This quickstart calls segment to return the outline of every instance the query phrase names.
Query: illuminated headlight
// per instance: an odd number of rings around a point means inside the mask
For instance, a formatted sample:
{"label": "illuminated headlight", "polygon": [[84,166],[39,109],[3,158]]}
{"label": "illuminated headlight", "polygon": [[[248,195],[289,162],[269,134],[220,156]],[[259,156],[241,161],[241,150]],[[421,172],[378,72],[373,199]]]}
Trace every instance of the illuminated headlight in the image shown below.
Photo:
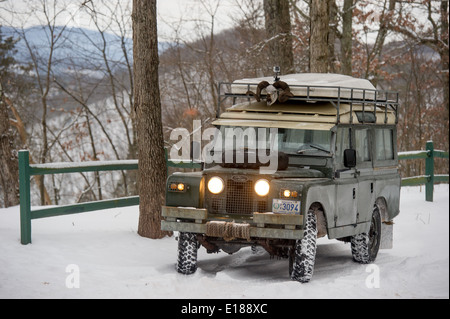
{"label": "illuminated headlight", "polygon": [[268,195],[270,188],[269,182],[266,180],[260,180],[255,183],[255,188],[254,186],[255,191],[259,196],[263,197]]}
{"label": "illuminated headlight", "polygon": [[210,179],[208,183],[208,189],[211,193],[216,195],[221,193],[224,189],[224,181],[219,177],[214,177]]}

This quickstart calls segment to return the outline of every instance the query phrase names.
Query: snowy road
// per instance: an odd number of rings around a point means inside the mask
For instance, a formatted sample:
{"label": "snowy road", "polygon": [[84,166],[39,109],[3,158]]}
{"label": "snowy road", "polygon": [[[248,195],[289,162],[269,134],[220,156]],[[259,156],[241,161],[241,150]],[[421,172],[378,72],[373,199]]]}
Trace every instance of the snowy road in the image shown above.
{"label": "snowy road", "polygon": [[434,203],[425,202],[424,190],[417,187],[402,188],[401,215],[395,220],[394,233],[394,250],[381,250],[374,265],[360,265],[353,262],[349,244],[323,238],[319,242],[314,276],[311,282],[303,285],[290,280],[288,274],[288,261],[272,259],[262,249],[253,255],[248,248],[230,256],[224,253],[210,255],[202,248],[199,253],[198,272],[191,276],[183,276],[176,273],[174,267],[176,257],[177,243],[173,237],[155,241],[142,238],[137,235],[138,208],[134,207],[84,214],[37,220],[32,221],[32,245],[20,246],[19,208],[0,209],[0,298],[224,298],[250,298],[259,299],[298,298],[449,298],[449,185],[437,185]]}

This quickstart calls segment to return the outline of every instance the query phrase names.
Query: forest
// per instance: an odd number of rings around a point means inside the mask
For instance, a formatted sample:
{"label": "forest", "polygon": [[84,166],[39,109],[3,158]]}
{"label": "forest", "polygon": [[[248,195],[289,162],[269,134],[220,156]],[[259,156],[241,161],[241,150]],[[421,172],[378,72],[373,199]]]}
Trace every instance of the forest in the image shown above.
{"label": "forest", "polygon": [[[398,151],[422,150],[428,140],[433,140],[436,149],[449,151],[449,91],[448,0],[400,0],[231,0],[226,2],[233,10],[229,18],[233,23],[229,28],[216,30],[225,2],[217,0],[195,0],[186,5],[186,11],[200,11],[202,18],[182,17],[174,22],[161,15],[158,19],[171,27],[171,32],[159,38],[159,83],[165,147],[171,147],[170,132],[179,127],[193,130],[193,120],[199,120],[206,128],[215,117],[219,82],[231,82],[237,79],[272,75],[273,65],[280,65],[283,74],[312,72],[345,74],[370,80],[378,89],[400,92]],[[0,83],[1,87],[0,120],[0,207],[18,205],[17,152],[22,149],[30,149],[32,163],[42,163],[137,159],[137,118],[134,106],[132,1],[93,0],[89,1],[43,0],[24,1],[25,9],[16,7],[13,0],[2,0],[0,4]],[[37,177],[33,184],[33,205],[46,205],[96,200],[137,194],[136,172],[79,174],[75,176]],[[401,173],[403,177],[423,175],[425,169],[423,161],[402,162]],[[449,174],[448,160],[436,160],[436,174]],[[40,21],[39,25],[29,26],[28,20]],[[90,24],[88,30],[80,21],[81,17]]]}

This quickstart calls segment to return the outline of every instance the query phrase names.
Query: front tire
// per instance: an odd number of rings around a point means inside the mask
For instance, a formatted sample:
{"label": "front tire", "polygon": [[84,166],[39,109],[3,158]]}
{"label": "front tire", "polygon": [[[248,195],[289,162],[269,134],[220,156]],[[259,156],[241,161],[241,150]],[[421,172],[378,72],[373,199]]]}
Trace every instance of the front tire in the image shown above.
{"label": "front tire", "polygon": [[185,233],[181,232],[179,236],[178,243],[178,256],[177,263],[176,267],[178,272],[185,275],[190,275],[195,273],[197,269],[197,263],[198,241],[195,233]]}
{"label": "front tire", "polygon": [[377,207],[375,207],[373,212],[370,229],[368,233],[364,233],[352,236],[351,241],[351,248],[354,261],[363,264],[368,264],[374,262],[377,256],[379,250],[381,237],[381,217],[379,211]]}
{"label": "front tire", "polygon": [[302,283],[306,283],[310,281],[313,275],[316,253],[317,227],[317,221],[315,211],[311,208],[306,215],[306,219],[304,236],[301,240],[297,240],[293,251],[290,255],[290,263],[289,268],[291,279]]}

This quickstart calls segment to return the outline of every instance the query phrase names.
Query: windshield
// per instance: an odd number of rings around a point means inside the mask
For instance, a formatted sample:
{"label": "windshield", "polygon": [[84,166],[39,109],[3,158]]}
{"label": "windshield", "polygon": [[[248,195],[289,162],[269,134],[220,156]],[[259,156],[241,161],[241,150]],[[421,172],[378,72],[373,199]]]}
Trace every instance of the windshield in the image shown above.
{"label": "windshield", "polygon": [[220,129],[220,136],[216,142],[222,141],[221,146],[222,150],[227,151],[256,150],[260,149],[275,150],[291,155],[303,155],[326,156],[330,154],[331,148],[331,131],[310,130],[275,128],[236,127],[221,126]]}

